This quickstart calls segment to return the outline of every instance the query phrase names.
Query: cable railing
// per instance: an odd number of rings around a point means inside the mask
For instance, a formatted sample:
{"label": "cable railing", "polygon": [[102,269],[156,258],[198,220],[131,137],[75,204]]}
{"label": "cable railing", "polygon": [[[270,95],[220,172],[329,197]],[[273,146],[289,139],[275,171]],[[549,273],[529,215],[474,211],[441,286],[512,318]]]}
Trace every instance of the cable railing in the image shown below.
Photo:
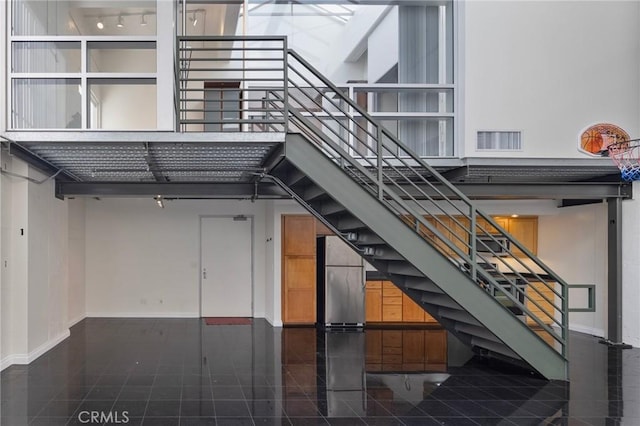
{"label": "cable railing", "polygon": [[[179,94],[177,119],[180,131],[301,132],[349,175],[478,285],[531,328],[546,342],[565,357],[567,352],[568,311],[567,284],[520,242],[515,239],[490,216],[476,208],[474,203],[370,114],[349,95],[349,90],[337,87],[294,51],[287,49],[285,37],[178,37],[177,77]],[[442,129],[450,118],[442,116]]]}

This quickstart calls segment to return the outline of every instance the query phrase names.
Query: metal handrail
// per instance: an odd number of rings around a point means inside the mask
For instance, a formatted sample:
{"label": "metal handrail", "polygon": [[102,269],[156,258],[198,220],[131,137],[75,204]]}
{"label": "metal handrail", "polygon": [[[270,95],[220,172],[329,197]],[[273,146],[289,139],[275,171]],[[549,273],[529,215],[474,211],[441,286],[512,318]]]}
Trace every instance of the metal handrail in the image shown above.
{"label": "metal handrail", "polygon": [[[477,209],[474,203],[450,182],[402,143],[388,130],[382,126],[367,112],[293,50],[289,48],[287,66],[313,88],[322,101],[314,99],[313,104],[320,107],[325,119],[334,119],[338,127],[346,128],[347,138],[329,126],[317,128],[300,112],[291,111],[296,123],[314,134],[316,141],[329,148],[323,151],[331,158],[360,175],[360,180],[369,181],[367,187],[385,205],[399,215],[410,218],[412,228],[436,248],[441,244],[446,248],[438,250],[477,283],[487,285],[492,297],[495,290],[532,319],[537,327],[559,344],[561,355],[567,356],[567,284],[545,264],[505,230],[489,215]],[[509,247],[503,247],[499,257],[478,253],[476,239],[480,234],[500,243],[496,236],[506,238],[511,246],[520,251],[520,257]],[[528,283],[537,282],[551,291],[554,301],[534,285],[528,285],[529,290],[542,298],[543,302],[538,301],[517,285],[518,279]],[[366,130],[367,138],[373,139],[372,143],[362,139],[343,124],[344,119]],[[453,224],[454,230],[424,206],[425,201],[441,211]],[[376,154],[373,159],[361,154],[358,143],[365,145],[367,150]],[[357,119],[366,121],[365,127],[342,107],[341,102],[357,114]],[[443,204],[463,215],[462,220],[447,212]],[[420,187],[425,185],[438,194],[437,200]],[[338,120],[325,105],[335,107],[341,114]],[[406,184],[418,193],[417,197],[402,189]],[[500,267],[489,268],[489,258],[495,258]],[[453,240],[439,231],[437,224],[445,228],[445,232],[455,236]],[[542,318],[535,314],[526,302],[541,311]],[[492,232],[480,227],[478,220],[484,221]],[[288,84],[294,87],[300,86],[289,78]],[[454,229],[462,230],[465,234],[461,238]],[[302,71],[294,66],[294,61],[303,66]],[[321,85],[311,83],[311,75]],[[544,302],[553,308],[550,313]],[[305,111],[313,117],[314,111]],[[434,225],[425,216],[435,221]],[[425,231],[432,237],[426,238]],[[525,303],[520,302],[521,296]]]}
{"label": "metal handrail", "polygon": [[[384,127],[367,111],[298,54],[287,47],[287,37],[257,36],[182,36],[177,38],[175,69],[177,121],[180,130],[187,130],[188,125],[213,123],[204,112],[225,112],[225,107],[193,105],[204,100],[204,81],[241,81],[240,90],[244,98],[237,108],[238,117],[215,122],[233,124],[243,131],[253,124],[266,131],[301,131],[318,145],[324,153],[356,181],[471,279],[488,291],[491,296],[506,299],[524,313],[542,333],[550,336],[564,357],[567,352],[567,284],[545,264],[508,233],[491,217],[478,209],[471,200]],[[480,236],[498,244],[506,238],[508,247],[502,247],[500,255],[478,251],[483,243]],[[202,46],[186,48],[186,43],[203,42]],[[530,285],[525,292],[519,282],[540,284]],[[242,51],[242,58],[230,56],[236,50]],[[234,79],[228,75],[241,72],[242,76]],[[255,47],[247,42],[266,42]],[[185,54],[189,54],[188,63],[183,62]],[[493,260],[498,266],[487,268]],[[229,43],[242,42],[241,47]],[[402,91],[413,89],[407,85]],[[211,55],[206,52],[222,51]]]}

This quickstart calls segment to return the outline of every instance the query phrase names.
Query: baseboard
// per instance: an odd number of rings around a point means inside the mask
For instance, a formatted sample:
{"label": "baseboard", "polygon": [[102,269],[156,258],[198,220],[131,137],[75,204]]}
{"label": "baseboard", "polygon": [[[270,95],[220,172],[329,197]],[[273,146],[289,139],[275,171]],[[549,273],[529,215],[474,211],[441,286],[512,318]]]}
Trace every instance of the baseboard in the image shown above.
{"label": "baseboard", "polygon": [[600,329],[597,328],[573,324],[575,325],[569,325],[569,330],[574,331],[598,337],[604,337],[605,333],[604,334],[604,330]]}
{"label": "baseboard", "polygon": [[2,371],[12,365],[17,364],[26,364],[27,362],[28,356],[23,354],[22,355],[18,354],[13,354],[15,355],[9,355],[4,358],[0,361],[0,371]]}
{"label": "baseboard", "polygon": [[71,330],[67,329],[61,333],[57,336],[41,345],[37,348],[29,353],[27,363],[30,363],[57,345],[70,336],[70,331]]}
{"label": "baseboard", "polygon": [[12,365],[20,364],[21,365],[29,364],[56,346],[70,336],[70,331],[67,329],[54,338],[47,341],[32,351],[28,354],[13,354],[6,357],[0,361],[0,371]]}
{"label": "baseboard", "polygon": [[282,321],[280,320],[274,321],[274,320],[270,318],[265,316],[264,319],[273,327],[282,327],[283,325]]}
{"label": "baseboard", "polygon": [[70,321],[69,322],[68,327],[70,328],[72,327],[87,317],[85,316],[87,315],[83,314]]}
{"label": "baseboard", "polygon": [[92,318],[126,318],[199,318],[200,314],[197,312],[130,312],[90,312],[85,316]]}

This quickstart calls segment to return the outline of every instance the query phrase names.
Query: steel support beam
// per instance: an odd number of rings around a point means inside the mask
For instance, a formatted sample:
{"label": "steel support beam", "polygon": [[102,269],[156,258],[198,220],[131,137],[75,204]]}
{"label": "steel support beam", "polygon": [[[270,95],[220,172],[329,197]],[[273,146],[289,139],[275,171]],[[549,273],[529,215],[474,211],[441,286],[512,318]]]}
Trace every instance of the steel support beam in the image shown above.
{"label": "steel support beam", "polygon": [[[475,199],[550,199],[599,200],[613,198],[619,198],[623,199],[632,198],[631,185],[625,183],[559,182],[557,183],[502,183],[488,184],[466,183],[454,183],[454,185],[470,198]],[[402,185],[403,191],[397,190],[403,198],[407,198],[406,192],[417,199],[423,197],[412,185]],[[419,188],[435,199],[442,198],[434,188],[421,184]],[[441,185],[434,185],[448,196],[451,196],[450,191],[444,191]]]}
{"label": "steel support beam", "polygon": [[67,197],[140,197],[161,195],[165,198],[244,198],[274,198],[290,198],[287,193],[274,184],[270,183],[253,183],[184,183],[168,182],[164,183],[154,182],[132,182],[128,183],[116,182],[66,182],[56,181],[56,195]]}
{"label": "steel support beam", "polygon": [[622,343],[622,203],[620,198],[607,199],[608,211],[608,244],[607,248],[608,272],[608,330],[607,337],[608,341],[617,344]]}
{"label": "steel support beam", "polygon": [[19,158],[45,174],[52,176],[58,173],[56,180],[66,180],[73,181],[78,180],[73,176],[65,171],[59,172],[61,170],[52,164],[21,146],[12,142],[7,142],[9,155]]}

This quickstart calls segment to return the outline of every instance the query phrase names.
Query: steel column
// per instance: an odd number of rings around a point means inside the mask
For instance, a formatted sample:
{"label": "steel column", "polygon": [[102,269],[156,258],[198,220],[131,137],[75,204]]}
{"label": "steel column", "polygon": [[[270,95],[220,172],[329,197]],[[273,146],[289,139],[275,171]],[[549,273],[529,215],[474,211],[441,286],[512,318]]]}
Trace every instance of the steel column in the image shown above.
{"label": "steel column", "polygon": [[607,203],[608,210],[607,251],[608,277],[608,330],[607,337],[609,341],[615,343],[622,342],[622,219],[621,198],[608,198]]}

